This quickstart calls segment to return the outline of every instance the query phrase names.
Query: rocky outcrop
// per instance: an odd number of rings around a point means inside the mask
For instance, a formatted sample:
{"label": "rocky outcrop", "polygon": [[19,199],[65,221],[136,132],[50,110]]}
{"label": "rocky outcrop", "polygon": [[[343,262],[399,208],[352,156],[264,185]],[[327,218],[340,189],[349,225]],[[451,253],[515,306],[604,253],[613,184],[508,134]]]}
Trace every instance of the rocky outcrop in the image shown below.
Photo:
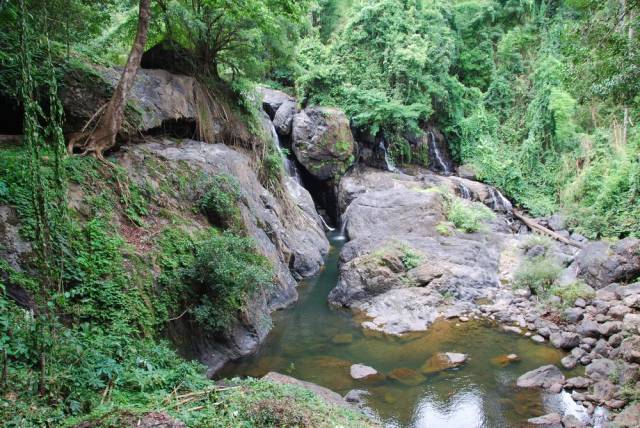
{"label": "rocky outcrop", "polygon": [[366,169],[355,171],[342,179],[340,187],[340,203],[344,210],[343,221],[349,241],[342,250],[339,283],[329,295],[331,304],[347,307],[368,317],[363,326],[393,334],[424,330],[437,318],[451,311],[471,308],[477,300],[494,297],[499,287],[498,273],[501,248],[506,236],[500,230],[508,231],[501,218],[489,227],[490,233],[456,233],[449,236],[440,235],[436,227],[445,220],[442,195],[431,183],[454,183],[429,174],[411,177],[406,175]]}
{"label": "rocky outcrop", "polygon": [[516,383],[518,387],[525,388],[547,388],[555,384],[560,384],[564,383],[564,376],[558,368],[552,365],[547,365],[526,373],[519,377]]}
{"label": "rocky outcrop", "polygon": [[[164,70],[139,69],[133,86],[126,111],[125,133],[134,134],[138,132],[144,133],[162,126],[183,121],[195,124],[197,111],[194,92],[196,83],[194,78],[186,76],[173,74]],[[67,127],[74,132],[80,130],[98,110],[107,103],[121,75],[121,69],[97,67],[89,71],[74,71],[66,75],[59,95],[65,110]]]}
{"label": "rocky outcrop", "polygon": [[341,176],[353,162],[356,145],[351,132],[348,119],[342,111],[334,108],[322,107],[311,107],[293,116],[292,131],[292,149],[297,159],[312,176],[319,180],[327,180]]}
{"label": "rocky outcrop", "polygon": [[267,112],[277,131],[279,136],[291,136],[293,118],[296,112],[296,103],[295,99],[284,92],[264,87],[259,87],[257,91],[262,100],[263,109]]}
{"label": "rocky outcrop", "polygon": [[634,238],[625,238],[613,244],[603,241],[591,242],[586,245],[576,259],[578,270],[578,276],[583,279],[588,284],[594,288],[599,289],[616,282],[628,282],[633,280],[640,275],[640,239]]}
{"label": "rocky outcrop", "polygon": [[[129,171],[133,179],[144,180],[146,186],[160,186],[152,180],[153,174],[146,171],[146,165],[159,161],[165,162],[168,170],[180,170],[185,167],[200,174],[224,174],[234,177],[240,185],[242,196],[239,206],[243,224],[247,234],[255,240],[258,250],[272,261],[277,279],[275,286],[268,291],[252,297],[252,301],[239,321],[224,338],[210,337],[191,328],[188,322],[182,319],[172,322],[168,329],[169,335],[189,357],[198,359],[207,365],[211,374],[226,361],[253,352],[269,331],[270,323],[265,322],[271,311],[285,307],[297,299],[295,278],[311,275],[318,271],[328,250],[328,243],[318,215],[312,208],[309,194],[295,182],[286,181],[286,185],[292,202],[286,206],[261,185],[257,175],[251,167],[251,161],[246,155],[225,145],[210,144],[189,140],[180,141],[160,140],[153,142],[129,147],[118,156],[118,163]],[[177,200],[166,204],[182,204],[195,202]]]}

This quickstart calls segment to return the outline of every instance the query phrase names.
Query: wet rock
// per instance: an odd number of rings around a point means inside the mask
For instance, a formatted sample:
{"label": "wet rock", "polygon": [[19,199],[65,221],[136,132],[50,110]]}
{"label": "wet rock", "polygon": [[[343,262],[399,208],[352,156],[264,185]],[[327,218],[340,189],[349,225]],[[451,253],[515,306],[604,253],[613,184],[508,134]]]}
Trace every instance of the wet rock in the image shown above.
{"label": "wet rock", "polygon": [[520,361],[520,357],[516,354],[506,354],[504,355],[500,355],[493,358],[491,360],[492,363],[498,366],[503,367],[515,362]]}
{"label": "wet rock", "polygon": [[579,359],[572,355],[568,355],[568,356],[563,357],[560,362],[562,366],[566,369],[572,369],[576,367]]}
{"label": "wet rock", "polygon": [[364,403],[364,399],[363,397],[371,395],[369,391],[358,389],[353,389],[348,392],[344,397],[344,399],[346,402],[354,404],[359,405]]}
{"label": "wet rock", "polygon": [[600,336],[600,331],[598,323],[594,321],[589,319],[585,319],[578,325],[577,329],[577,333],[583,336],[596,338]]}
{"label": "wet rock", "polygon": [[585,373],[590,378],[598,381],[601,380],[606,380],[610,378],[610,376],[614,374],[616,370],[616,363],[610,359],[604,358],[600,358],[598,359],[594,359],[590,364],[586,366]]}
{"label": "wet rock", "polygon": [[539,343],[543,343],[545,342],[545,338],[542,336],[538,334],[531,336],[531,338],[534,342]]}
{"label": "wet rock", "polygon": [[308,390],[328,403],[345,407],[350,407],[350,405],[337,393],[329,389],[310,382],[303,381],[292,377],[275,372],[269,372],[263,379],[282,384],[289,385],[294,385]]}
{"label": "wet rock", "polygon": [[397,368],[388,373],[389,378],[398,382],[405,385],[412,386],[417,386],[425,381],[425,377],[421,374],[412,369],[406,368]]}
{"label": "wet rock", "polygon": [[560,370],[554,365],[547,365],[528,372],[519,377],[516,383],[518,387],[527,388],[547,388],[556,383],[564,383],[564,376]]}
{"label": "wet rock", "polygon": [[562,416],[562,424],[564,428],[586,428],[586,424],[580,420],[576,417],[576,416],[569,414]]}
{"label": "wet rock", "polygon": [[468,355],[460,353],[453,353],[447,352],[445,353],[438,353],[434,355],[422,366],[421,371],[424,374],[430,374],[452,368],[458,367],[465,363]]}
{"label": "wet rock", "polygon": [[556,394],[561,392],[563,389],[563,385],[560,383],[553,383],[549,388],[549,392],[554,393]]}
{"label": "wet rock", "polygon": [[325,107],[311,107],[293,116],[292,131],[292,149],[297,159],[311,175],[320,180],[327,180],[342,175],[352,163],[355,150],[355,142],[349,124],[349,120],[341,110]]}
{"label": "wet rock", "polygon": [[522,332],[521,328],[514,326],[503,326],[502,329],[506,332],[508,332],[518,334],[522,334]]}
{"label": "wet rock", "polygon": [[599,331],[601,335],[607,338],[621,331],[623,326],[621,321],[608,321],[599,325]]}
{"label": "wet rock", "polygon": [[593,382],[589,379],[584,377],[578,376],[579,377],[568,378],[565,384],[565,388],[570,389],[587,389]]}
{"label": "wet rock", "polygon": [[371,367],[365,365],[359,364],[355,364],[350,367],[350,374],[353,379],[359,380],[367,378],[378,374],[377,370]]}
{"label": "wet rock", "polygon": [[555,348],[566,349],[572,349],[580,344],[580,337],[578,334],[569,332],[558,332],[550,334],[550,341]]}
{"label": "wet rock", "polygon": [[620,353],[623,359],[628,362],[635,363],[640,363],[640,336],[632,336],[632,337],[625,338],[620,346]]}
{"label": "wet rock", "polygon": [[276,112],[273,118],[273,124],[278,134],[282,136],[287,136],[291,135],[293,118],[296,112],[296,105],[295,101],[290,101],[288,100],[283,102]]}
{"label": "wet rock", "polygon": [[628,406],[619,414],[614,417],[613,422],[615,427],[622,428],[636,428],[640,426],[640,403],[636,403]]}
{"label": "wet rock", "polygon": [[286,93],[282,91],[269,88],[265,87],[258,87],[256,90],[261,98],[263,104],[263,108],[269,115],[272,120],[275,116],[277,112],[283,104],[292,102],[295,103],[295,99]]}
{"label": "wet rock", "polygon": [[528,419],[527,422],[532,425],[537,427],[546,428],[562,428],[562,418],[560,414],[556,413],[551,413],[539,417],[533,418]]}
{"label": "wet rock", "polygon": [[336,335],[331,339],[332,343],[337,344],[348,344],[353,342],[353,335],[351,334],[346,333],[342,334],[338,334]]}

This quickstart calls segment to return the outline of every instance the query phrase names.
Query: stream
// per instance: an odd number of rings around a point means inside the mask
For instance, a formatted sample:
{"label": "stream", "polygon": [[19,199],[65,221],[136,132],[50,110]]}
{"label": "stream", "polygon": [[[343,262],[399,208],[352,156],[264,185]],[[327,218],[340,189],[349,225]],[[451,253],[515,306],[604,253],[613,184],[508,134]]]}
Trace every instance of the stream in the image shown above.
{"label": "stream", "polygon": [[[327,296],[338,280],[338,257],[345,239],[336,232],[329,236],[332,246],[323,269],[316,275],[304,281],[299,288],[300,300],[287,309],[273,314],[274,326],[266,341],[254,355],[227,364],[217,376],[224,377],[247,376],[260,377],[272,370],[327,387],[343,395],[353,389],[363,389],[371,394],[365,397],[366,403],[387,427],[470,428],[524,427],[527,419],[554,411],[574,414],[583,420],[585,416],[566,392],[555,394],[533,389],[515,388],[515,380],[522,374],[546,364],[558,364],[565,353],[546,345],[534,343],[531,339],[504,332],[484,321],[474,320],[464,323],[457,321],[437,321],[427,332],[410,334],[402,337],[390,336],[362,329],[350,312],[328,307]],[[426,375],[421,374],[421,366],[436,352],[458,352],[468,354],[468,361],[460,367]],[[387,375],[373,381],[355,381],[349,374],[350,366],[356,363],[366,364]],[[521,360],[509,364],[499,359],[506,354],[517,354]],[[396,372],[404,375],[390,377]],[[569,377],[578,373],[564,373]]]}

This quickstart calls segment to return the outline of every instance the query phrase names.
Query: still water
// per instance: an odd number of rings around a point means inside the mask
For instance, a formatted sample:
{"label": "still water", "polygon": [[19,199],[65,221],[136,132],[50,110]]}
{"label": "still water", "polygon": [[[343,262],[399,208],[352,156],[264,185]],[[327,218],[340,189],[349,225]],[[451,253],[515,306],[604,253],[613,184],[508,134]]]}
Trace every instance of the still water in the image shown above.
{"label": "still water", "polygon": [[[362,330],[349,312],[328,307],[327,295],[336,284],[338,276],[337,261],[343,242],[338,235],[331,235],[332,247],[322,271],[299,287],[300,299],[296,304],[274,315],[274,328],[263,345],[255,355],[230,363],[218,374],[222,377],[245,376],[260,377],[272,370],[324,386],[342,394],[356,388],[368,391],[367,403],[385,424],[390,427],[471,428],[526,427],[526,419],[557,410],[571,411],[571,401],[567,394],[548,394],[535,390],[523,390],[515,387],[516,378],[525,372],[546,364],[558,364],[564,353],[549,346],[537,344],[527,338],[505,333],[485,322],[475,321],[464,323],[445,321],[437,322],[427,332],[398,337],[384,335]],[[426,375],[420,369],[430,357],[439,352],[458,352],[468,354],[469,360],[461,367]],[[355,381],[350,377],[349,368],[355,362],[367,365],[386,375],[372,381]],[[521,357],[519,361],[505,364],[499,357],[514,353]]]}

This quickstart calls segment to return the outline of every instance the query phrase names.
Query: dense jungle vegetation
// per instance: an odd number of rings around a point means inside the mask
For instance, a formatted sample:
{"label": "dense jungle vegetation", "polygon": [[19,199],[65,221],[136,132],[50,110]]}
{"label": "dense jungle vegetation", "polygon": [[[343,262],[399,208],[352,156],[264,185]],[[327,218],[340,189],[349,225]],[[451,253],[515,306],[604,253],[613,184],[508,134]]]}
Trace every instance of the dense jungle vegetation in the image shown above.
{"label": "dense jungle vegetation", "polygon": [[[67,152],[62,108],[57,96],[65,72],[94,64],[122,66],[127,62],[139,21],[139,6],[148,5],[150,18],[143,45],[148,48],[167,40],[189,53],[179,72],[193,75],[210,87],[228,87],[238,114],[251,125],[258,118],[253,87],[264,83],[296,94],[301,105],[333,105],[345,110],[356,126],[371,134],[384,135],[396,164],[411,162],[414,149],[404,137],[432,125],[443,131],[456,162],[473,166],[481,180],[493,184],[535,216],[564,211],[575,230],[591,238],[640,236],[640,67],[639,0],[159,0],[134,2],[129,0],[0,0],[0,98],[19,100],[23,117],[22,145],[0,145],[0,204],[16,207],[23,237],[33,243],[33,260],[21,271],[0,259],[0,419],[5,426],[72,426],[88,418],[100,426],[120,426],[124,421],[151,410],[165,411],[192,426],[281,426],[323,423],[362,426],[356,414],[329,408],[306,391],[252,380],[221,386],[205,379],[201,365],[181,359],[162,338],[163,326],[185,309],[185,292],[195,284],[203,292],[191,298],[193,317],[213,333],[224,331],[255,287],[268,287],[274,276],[269,265],[244,235],[235,211],[236,185],[226,177],[208,177],[196,210],[210,219],[211,226],[194,232],[180,227],[181,217],[175,217],[175,227],[162,233],[150,256],[159,273],[159,294],[147,269],[151,259],[140,258],[112,225],[116,216],[144,228],[152,191],[128,182],[124,172],[107,161]],[[266,185],[277,185],[283,162],[271,150],[259,154]],[[69,207],[68,187],[81,186],[90,213],[84,216]],[[18,285],[33,297],[28,312],[7,294],[8,284]],[[181,192],[185,182],[199,182],[189,174],[166,183],[171,192]],[[182,406],[167,398],[191,394]]]}

